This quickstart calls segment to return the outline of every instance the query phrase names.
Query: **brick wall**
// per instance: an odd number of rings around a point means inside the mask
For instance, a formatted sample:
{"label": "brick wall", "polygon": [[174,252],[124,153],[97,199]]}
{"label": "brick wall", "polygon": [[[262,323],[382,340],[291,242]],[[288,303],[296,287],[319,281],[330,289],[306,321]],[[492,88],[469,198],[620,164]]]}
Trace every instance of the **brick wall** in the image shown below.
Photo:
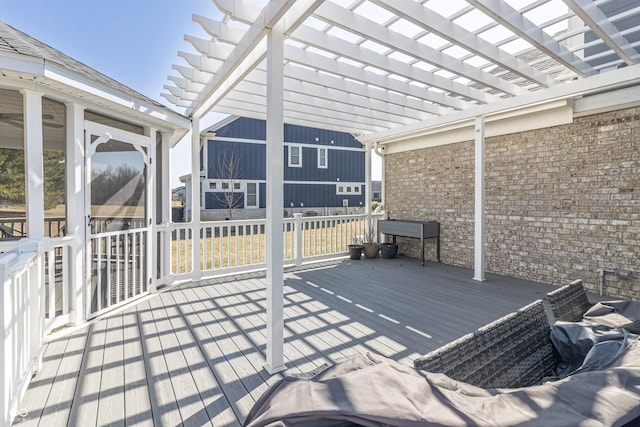
{"label": "brick wall", "polygon": [[[486,262],[488,271],[559,285],[580,278],[592,292],[598,289],[598,267],[632,270],[634,275],[631,279],[620,279],[607,273],[604,288],[607,295],[640,299],[640,108],[633,108],[574,119],[572,124],[490,138],[486,139]],[[474,144],[470,141],[386,156],[386,206],[391,218],[436,219],[441,222],[442,261],[447,263],[469,267],[473,266]],[[407,238],[399,250],[413,257],[419,257],[418,242]],[[429,259],[436,259],[433,245],[428,253]]]}

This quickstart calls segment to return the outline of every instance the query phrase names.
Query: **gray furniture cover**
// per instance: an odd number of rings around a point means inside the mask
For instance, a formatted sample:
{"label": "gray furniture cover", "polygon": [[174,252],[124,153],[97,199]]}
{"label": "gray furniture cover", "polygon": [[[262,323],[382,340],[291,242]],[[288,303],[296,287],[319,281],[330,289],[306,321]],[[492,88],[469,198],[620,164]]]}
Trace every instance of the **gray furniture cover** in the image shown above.
{"label": "gray furniture cover", "polygon": [[507,389],[484,389],[453,380],[445,375],[420,371],[383,357],[369,354],[356,356],[335,364],[310,380],[287,377],[272,386],[254,406],[247,418],[244,426],[253,427],[263,426],[276,427],[299,426],[303,427],[382,426],[569,426],[620,426],[640,416],[640,341],[634,340],[604,369],[579,373],[551,383],[523,388]]}

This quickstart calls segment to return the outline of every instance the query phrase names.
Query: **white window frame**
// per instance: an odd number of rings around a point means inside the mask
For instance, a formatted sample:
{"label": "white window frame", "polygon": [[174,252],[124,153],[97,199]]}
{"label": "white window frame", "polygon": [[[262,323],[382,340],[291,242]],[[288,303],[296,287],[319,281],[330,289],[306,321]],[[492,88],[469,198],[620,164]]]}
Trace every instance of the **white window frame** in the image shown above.
{"label": "white window frame", "polygon": [[[318,147],[317,150],[317,167],[321,169],[327,169],[328,167],[328,148],[324,147]],[[324,165],[321,164],[321,155],[322,151],[324,154]]]}
{"label": "white window frame", "polygon": [[[259,207],[259,183],[255,181],[250,181],[245,183],[244,188],[244,205],[245,209],[255,209]],[[248,188],[249,184],[254,184],[256,189],[255,194],[255,205],[249,205],[248,202]]]}
{"label": "white window frame", "polygon": [[[288,167],[296,167],[301,168],[302,166],[302,153],[303,149],[302,145],[294,144],[290,144],[288,150]],[[292,162],[292,154],[293,148],[297,148],[298,150],[298,157],[299,163],[296,164]]]}
{"label": "white window frame", "polygon": [[336,195],[362,195],[362,183],[340,183],[336,185]]}

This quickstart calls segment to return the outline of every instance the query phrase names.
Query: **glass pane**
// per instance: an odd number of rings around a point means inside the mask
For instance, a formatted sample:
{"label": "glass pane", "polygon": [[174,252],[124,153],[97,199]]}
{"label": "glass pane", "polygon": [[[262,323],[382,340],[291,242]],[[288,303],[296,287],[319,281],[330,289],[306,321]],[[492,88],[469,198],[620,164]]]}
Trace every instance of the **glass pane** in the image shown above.
{"label": "glass pane", "polygon": [[[146,170],[143,154],[129,144],[113,140],[109,141],[98,146],[96,152],[91,158],[91,212],[93,228],[92,232],[121,230],[135,228],[141,228],[145,226]],[[108,225],[110,229],[106,231]]]}
{"label": "glass pane", "polygon": [[257,206],[257,188],[256,183],[247,183],[247,206]]}

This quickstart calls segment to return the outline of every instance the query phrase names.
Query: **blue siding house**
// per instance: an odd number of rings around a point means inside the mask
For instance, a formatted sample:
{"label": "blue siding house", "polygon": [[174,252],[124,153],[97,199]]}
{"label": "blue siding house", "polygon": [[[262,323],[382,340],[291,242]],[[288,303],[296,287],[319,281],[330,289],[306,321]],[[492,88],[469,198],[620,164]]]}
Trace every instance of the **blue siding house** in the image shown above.
{"label": "blue siding house", "polygon": [[[284,208],[294,208],[298,211],[337,207],[363,207],[365,199],[365,152],[363,146],[350,134],[322,129],[284,124]],[[204,209],[257,209],[266,207],[266,121],[240,117],[230,117],[204,131],[202,135],[203,142],[201,152],[202,200]]]}

